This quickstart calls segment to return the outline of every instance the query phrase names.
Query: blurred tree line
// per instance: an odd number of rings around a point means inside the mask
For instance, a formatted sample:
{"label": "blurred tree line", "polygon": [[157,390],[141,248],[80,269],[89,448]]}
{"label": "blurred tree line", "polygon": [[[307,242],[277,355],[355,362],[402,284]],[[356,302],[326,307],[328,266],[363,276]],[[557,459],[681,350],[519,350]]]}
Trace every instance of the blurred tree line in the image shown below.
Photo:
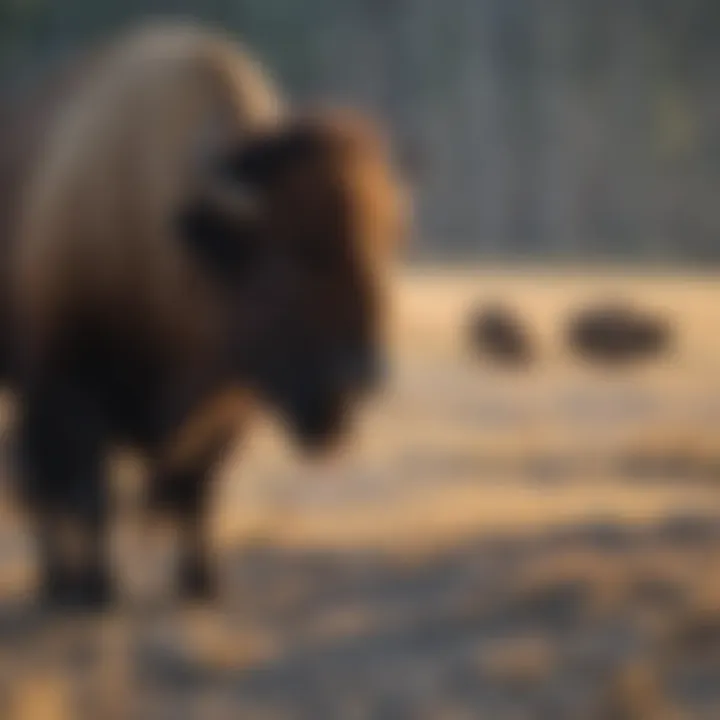
{"label": "blurred tree line", "polygon": [[292,95],[302,102],[322,97],[347,100],[381,113],[393,130],[398,144],[419,157],[417,253],[441,259],[529,256],[544,258],[602,258],[702,262],[720,258],[720,2],[713,0],[329,0],[0,0],[0,79],[5,87],[25,84],[44,68],[88,42],[142,17],[169,15],[208,21],[232,30],[264,59]]}

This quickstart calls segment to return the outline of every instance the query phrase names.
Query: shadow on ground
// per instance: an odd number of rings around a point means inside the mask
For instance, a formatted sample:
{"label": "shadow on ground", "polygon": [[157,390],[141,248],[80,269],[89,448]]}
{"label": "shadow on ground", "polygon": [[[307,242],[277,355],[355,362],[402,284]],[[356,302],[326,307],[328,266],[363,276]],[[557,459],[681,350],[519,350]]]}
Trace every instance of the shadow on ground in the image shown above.
{"label": "shadow on ground", "polygon": [[259,546],[228,552],[222,559],[226,584],[216,612],[135,606],[102,621],[59,624],[33,613],[28,604],[7,602],[0,607],[0,639],[7,718],[125,718],[348,718],[644,718],[720,716],[720,584],[712,571],[720,559],[720,521],[688,517],[671,517],[643,530],[612,523],[579,526],[526,537],[484,538],[434,552],[401,555],[361,552],[291,552]]}

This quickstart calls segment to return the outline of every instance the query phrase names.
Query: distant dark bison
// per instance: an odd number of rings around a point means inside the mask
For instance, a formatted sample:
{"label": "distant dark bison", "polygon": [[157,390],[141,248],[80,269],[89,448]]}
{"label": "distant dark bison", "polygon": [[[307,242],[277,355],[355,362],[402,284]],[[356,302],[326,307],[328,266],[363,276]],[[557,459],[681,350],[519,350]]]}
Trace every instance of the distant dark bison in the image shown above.
{"label": "distant dark bison", "polygon": [[471,318],[469,330],[470,344],[475,355],[495,363],[513,367],[524,367],[532,362],[534,354],[531,337],[518,316],[509,308],[499,303],[494,303],[477,311]]}
{"label": "distant dark bison", "polygon": [[107,559],[108,491],[103,468],[109,446],[118,443],[139,447],[149,460],[151,505],[173,516],[181,531],[180,589],[187,596],[208,596],[213,586],[207,555],[206,512],[212,467],[232,437],[248,423],[257,402],[275,410],[305,448],[320,448],[342,435],[355,404],[378,380],[384,278],[403,224],[404,200],[384,142],[371,122],[352,113],[324,111],[299,117],[284,109],[272,82],[247,54],[228,39],[190,26],[157,24],[132,31],[98,51],[73,77],[30,104],[25,120],[18,110],[14,137],[0,138],[13,179],[13,200],[0,206],[4,279],[2,319],[12,329],[8,381],[19,399],[18,452],[20,486],[36,524],[41,554],[41,593],[51,606],[99,608],[113,597]]}
{"label": "distant dark bison", "polygon": [[578,312],[570,319],[567,330],[567,342],[572,351],[578,356],[589,361],[610,364],[620,364],[659,356],[669,349],[672,334],[670,325],[666,319],[637,309],[630,303],[610,302],[586,308]]}

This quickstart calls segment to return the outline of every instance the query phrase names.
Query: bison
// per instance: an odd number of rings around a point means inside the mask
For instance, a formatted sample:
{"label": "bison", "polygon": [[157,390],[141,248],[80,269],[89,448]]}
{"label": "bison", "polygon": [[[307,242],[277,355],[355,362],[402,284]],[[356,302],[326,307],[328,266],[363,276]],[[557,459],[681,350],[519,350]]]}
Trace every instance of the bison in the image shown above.
{"label": "bison", "polygon": [[382,133],[372,120],[349,110],[288,111],[268,74],[242,47],[219,33],[192,26],[157,24],[134,29],[111,41],[49,94],[42,122],[30,122],[42,103],[33,102],[26,127],[35,134],[24,142],[17,201],[3,207],[6,302],[1,311],[11,332],[6,380],[18,398],[17,450],[19,485],[40,539],[40,597],[52,607],[100,609],[112,601],[114,590],[107,559],[108,489],[103,465],[109,448],[116,444],[138,448],[149,462],[148,500],[153,509],[169,514],[180,530],[179,591],[184,598],[210,598],[214,589],[207,542],[207,509],[213,468],[228,443],[245,429],[259,406],[275,411],[304,449],[317,451],[344,437],[356,405],[381,378],[386,275],[405,222],[405,197]]}
{"label": "bison", "polygon": [[485,357],[494,362],[510,367],[524,367],[531,363],[533,358],[533,350],[531,338],[520,320],[512,310],[499,303],[493,303],[475,313],[471,319],[469,331],[471,345],[474,352],[481,357]]}
{"label": "bison", "polygon": [[664,319],[639,310],[629,303],[615,301],[591,306],[581,310],[571,317],[567,329],[567,341],[570,348],[576,355],[590,361],[618,365],[659,355],[667,350],[671,339],[671,328]]}

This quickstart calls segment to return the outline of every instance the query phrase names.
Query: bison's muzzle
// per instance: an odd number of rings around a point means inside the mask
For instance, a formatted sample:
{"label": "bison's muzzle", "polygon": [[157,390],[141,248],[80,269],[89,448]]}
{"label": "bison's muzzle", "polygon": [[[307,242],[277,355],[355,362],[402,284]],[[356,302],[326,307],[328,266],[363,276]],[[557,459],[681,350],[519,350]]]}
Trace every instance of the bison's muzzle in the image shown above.
{"label": "bison's muzzle", "polygon": [[271,405],[276,408],[303,449],[312,452],[336,446],[348,432],[354,408],[370,395],[378,391],[382,385],[386,374],[385,363],[376,351],[363,351],[344,354],[327,363],[313,363],[309,358],[297,359],[266,378],[265,387],[261,390]]}

